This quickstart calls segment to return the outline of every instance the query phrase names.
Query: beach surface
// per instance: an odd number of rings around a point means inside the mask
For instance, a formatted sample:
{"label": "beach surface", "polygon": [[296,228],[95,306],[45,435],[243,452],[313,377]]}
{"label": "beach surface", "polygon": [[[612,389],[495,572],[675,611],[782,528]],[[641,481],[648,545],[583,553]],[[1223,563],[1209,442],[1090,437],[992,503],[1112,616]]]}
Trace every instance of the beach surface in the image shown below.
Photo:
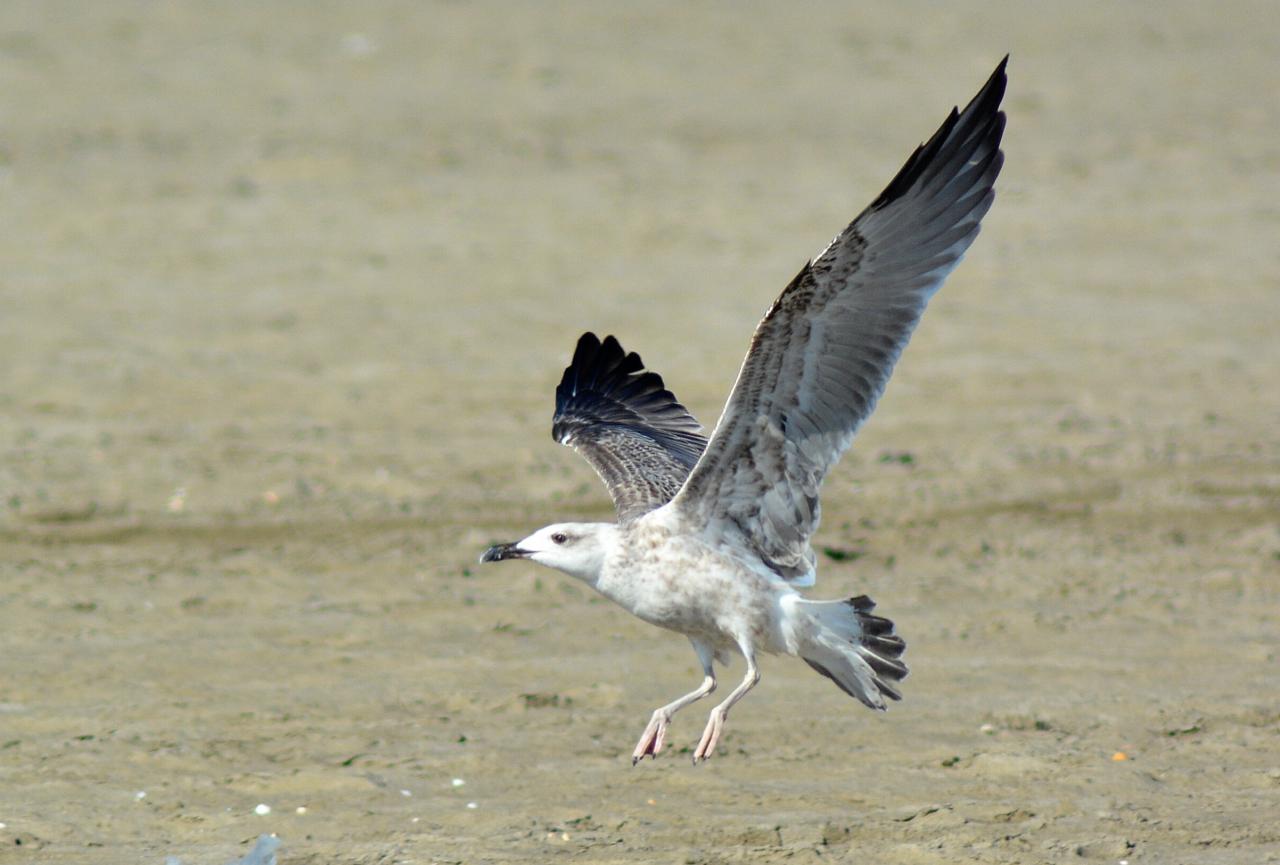
{"label": "beach surface", "polygon": [[[523,862],[1234,863],[1280,862],[1280,108],[1280,13],[1273,2],[1126,4],[647,4],[46,2],[8,0],[0,10],[0,864],[226,865],[275,832],[281,865]],[[788,280],[868,203],[954,104],[965,102],[1010,51],[1005,170],[981,237],[929,308],[876,413],[825,486],[816,598],[869,594],[908,642],[904,701],[873,714],[794,659],[765,659],[761,685],[735,708],[716,758],[696,769],[688,762],[710,702],[677,716],[668,752],[633,769],[629,755],[651,712],[701,680],[687,640],[641,623],[568,578],[527,563],[477,566],[480,551],[559,519],[611,519],[608,496],[587,465],[549,437],[553,389],[580,332],[617,333],[711,429],[760,315]]]}

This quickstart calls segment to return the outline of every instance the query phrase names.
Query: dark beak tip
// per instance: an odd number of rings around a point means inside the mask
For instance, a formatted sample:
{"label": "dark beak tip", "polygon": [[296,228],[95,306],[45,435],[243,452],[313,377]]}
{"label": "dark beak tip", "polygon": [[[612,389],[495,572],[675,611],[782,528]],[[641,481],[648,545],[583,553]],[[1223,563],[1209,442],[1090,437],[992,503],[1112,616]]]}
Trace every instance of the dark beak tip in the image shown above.
{"label": "dark beak tip", "polygon": [[482,554],[479,561],[482,563],[497,562],[512,558],[519,558],[523,552],[518,547],[516,543],[508,543],[504,544],[497,544],[490,547]]}

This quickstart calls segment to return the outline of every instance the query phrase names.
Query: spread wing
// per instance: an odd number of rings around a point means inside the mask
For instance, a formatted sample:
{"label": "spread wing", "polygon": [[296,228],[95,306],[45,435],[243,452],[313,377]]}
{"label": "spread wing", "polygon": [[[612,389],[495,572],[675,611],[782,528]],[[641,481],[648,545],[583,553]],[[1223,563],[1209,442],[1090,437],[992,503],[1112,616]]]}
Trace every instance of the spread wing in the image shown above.
{"label": "spread wing", "polygon": [[1006,119],[999,107],[1006,85],[1005,59],[962,113],[954,109],[935,134],[918,148],[877,199],[788,285],[760,322],[722,416],[705,453],[672,503],[711,537],[730,537],[754,551],[782,577],[805,585],[813,579],[813,554],[808,542],[820,519],[819,487],[872,410],[927,303],[979,233],[980,221],[994,200],[993,185],[1004,160],[999,146]]}
{"label": "spread wing", "polygon": [[684,481],[707,445],[699,424],[675,398],[658,374],[646,371],[637,353],[626,353],[612,335],[602,342],[590,331],[579,339],[572,361],[556,390],[556,409],[553,421],[553,438],[581,454],[599,474],[611,494],[620,522],[632,519],[669,502]]}

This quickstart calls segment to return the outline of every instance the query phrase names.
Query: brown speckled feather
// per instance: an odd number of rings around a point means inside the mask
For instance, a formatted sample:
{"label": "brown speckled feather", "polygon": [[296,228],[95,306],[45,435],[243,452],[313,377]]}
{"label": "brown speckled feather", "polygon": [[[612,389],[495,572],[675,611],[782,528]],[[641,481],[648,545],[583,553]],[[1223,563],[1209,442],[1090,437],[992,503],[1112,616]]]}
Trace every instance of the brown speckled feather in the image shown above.
{"label": "brown speckled feather", "polygon": [[646,370],[638,354],[625,352],[612,335],[602,341],[590,332],[580,338],[571,363],[557,388],[553,435],[556,440],[575,449],[595,468],[610,492],[620,522],[631,520],[667,503],[680,488],[705,447],[700,425],[665,387],[661,376]]}
{"label": "brown speckled feather", "polygon": [[727,405],[706,450],[672,504],[712,537],[729,538],[752,549],[778,574],[801,583],[812,580],[813,554],[808,541],[820,522],[819,487],[872,410],[928,301],[977,236],[981,221],[994,199],[993,185],[1004,161],[1000,146],[1005,119],[999,108],[1006,81],[1004,61],[962,113],[954,110],[930,140],[919,147],[880,196],[786,287],[759,324]]}

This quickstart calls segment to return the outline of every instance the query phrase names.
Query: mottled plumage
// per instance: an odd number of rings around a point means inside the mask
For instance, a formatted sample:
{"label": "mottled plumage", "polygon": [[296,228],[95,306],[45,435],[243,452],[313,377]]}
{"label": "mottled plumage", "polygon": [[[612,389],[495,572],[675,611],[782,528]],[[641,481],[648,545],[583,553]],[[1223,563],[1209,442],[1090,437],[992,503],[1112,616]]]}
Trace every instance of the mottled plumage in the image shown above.
{"label": "mottled plumage", "polygon": [[702,427],[674,397],[656,373],[646,371],[638,354],[624,352],[615,337],[609,336],[602,342],[589,331],[580,338],[571,363],[557,388],[552,430],[555,440],[576,450],[594,467],[610,491],[620,521],[627,521],[667,503],[678,491],[705,448],[706,440],[700,433]]}
{"label": "mottled plumage", "polygon": [[713,710],[693,757],[695,763],[713,754],[730,708],[758,682],[757,652],[794,654],[849,695],[877,710],[902,697],[896,686],[909,672],[901,659],[906,645],[866,596],[834,601],[807,600],[795,590],[813,583],[815,558],[809,542],[820,521],[819,487],[871,412],[928,301],[973,242],[991,202],[1003,160],[1000,145],[1005,119],[999,108],[1006,84],[1004,60],[964,111],[953,111],[936,133],[914,153],[881,194],[817,258],[806,264],[769,309],[757,328],[724,411],[709,441],[702,438],[695,420],[635,354],[626,354],[615,338],[584,334],[558,388],[553,434],[585,456],[607,484],[618,513],[618,523],[560,523],[546,527],[518,542],[490,547],[482,561],[527,558],[581,579],[640,618],[689,637],[705,673],[701,687],[655,711],[633,754],[633,762],[660,752],[672,715],[715,689],[714,661],[736,651],[745,657],[748,672],[740,685]]}
{"label": "mottled plumage", "polygon": [[1006,118],[997,110],[1005,87],[1004,62],[962,114],[954,111],[926,144],[920,146],[885,191],[788,285],[760,322],[737,380],[705,454],[677,498],[676,505],[719,536],[732,535],[785,577],[811,574],[814,558],[808,542],[820,520],[819,488],[826,474],[849,446],[858,427],[870,415],[925,306],[980,231],[980,222],[994,200],[993,183],[1004,161],[999,145]]}

